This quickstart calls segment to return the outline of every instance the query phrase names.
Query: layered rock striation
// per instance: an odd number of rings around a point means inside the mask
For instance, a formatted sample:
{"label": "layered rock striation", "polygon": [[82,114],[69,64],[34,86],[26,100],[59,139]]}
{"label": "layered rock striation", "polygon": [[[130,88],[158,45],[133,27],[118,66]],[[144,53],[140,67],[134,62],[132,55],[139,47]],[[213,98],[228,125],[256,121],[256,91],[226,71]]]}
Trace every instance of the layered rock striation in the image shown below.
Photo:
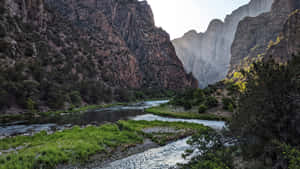
{"label": "layered rock striation", "polygon": [[198,33],[195,31],[191,31],[187,33],[182,37],[172,41],[177,53],[179,57],[183,63],[185,68],[188,72],[192,72],[199,81],[200,87],[204,87],[208,84],[210,84],[220,80],[224,78],[228,71],[231,55],[231,46],[234,39],[237,27],[239,22],[243,19],[248,16],[256,16],[262,13],[269,11],[274,0],[252,0],[249,4],[245,5],[234,11],[226,17],[223,23],[221,20],[213,20],[208,27],[207,31],[204,33]]}

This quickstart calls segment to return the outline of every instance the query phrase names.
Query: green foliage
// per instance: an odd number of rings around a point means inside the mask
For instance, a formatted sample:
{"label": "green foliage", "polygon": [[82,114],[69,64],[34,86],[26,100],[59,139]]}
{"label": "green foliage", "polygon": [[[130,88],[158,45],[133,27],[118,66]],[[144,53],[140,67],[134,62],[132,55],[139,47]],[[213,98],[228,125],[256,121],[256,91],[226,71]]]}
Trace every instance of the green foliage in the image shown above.
{"label": "green foliage", "polygon": [[228,97],[222,99],[223,106],[223,109],[227,110],[231,112],[233,112],[235,105],[235,103],[233,99],[231,98],[226,98]]}
{"label": "green foliage", "polygon": [[116,99],[116,100],[122,102],[120,101],[129,102],[133,100],[134,100],[134,98],[133,93],[128,90],[129,89],[119,89],[114,92],[118,95]]}
{"label": "green foliage", "polygon": [[28,98],[26,103],[26,107],[28,111],[29,109],[29,112],[34,113],[36,112],[35,105],[36,107],[36,103],[30,98]]}
{"label": "green foliage", "polygon": [[190,110],[192,108],[192,104],[190,102],[186,101],[184,103],[183,101],[183,106],[185,110]]}
{"label": "green foliage", "polygon": [[230,128],[233,133],[241,139],[241,144],[244,154],[250,157],[257,158],[262,156],[271,158],[275,156],[280,156],[280,154],[276,153],[272,155],[266,153],[270,146],[273,147],[272,140],[276,140],[294,146],[299,146],[300,141],[298,137],[300,133],[297,130],[300,124],[295,121],[299,121],[299,102],[298,102],[300,94],[299,85],[300,59],[299,57],[295,57],[285,65],[277,64],[272,61],[266,63],[262,62],[255,63],[249,72],[245,74],[247,78],[246,89],[244,93],[242,93],[239,99],[238,109],[234,115],[230,124]]}
{"label": "green foliage", "polygon": [[209,108],[212,108],[218,106],[218,101],[215,97],[211,96],[207,97],[205,101],[205,105]]}
{"label": "green foliage", "polygon": [[57,109],[61,109],[65,106],[64,105],[66,99],[65,95],[62,90],[58,89],[57,89],[53,87],[52,89],[51,87],[47,94],[47,103],[50,108]]}
{"label": "green foliage", "polygon": [[199,106],[198,111],[200,114],[205,113],[207,110],[209,108],[205,105],[203,104]]}
{"label": "green foliage", "polygon": [[282,152],[282,153],[284,157],[288,162],[288,169],[300,169],[300,149],[298,149],[289,145],[283,144],[280,145]]}
{"label": "green foliage", "polygon": [[80,106],[82,102],[82,99],[80,95],[80,92],[76,91],[74,91],[70,93],[69,96],[71,100],[72,104],[74,104],[76,106]]}
{"label": "green foliage", "polygon": [[210,108],[216,107],[218,104],[218,103],[217,99],[213,96],[212,95],[215,91],[216,93],[216,88],[212,86],[211,86],[204,89],[188,89],[182,93],[177,94],[170,102],[170,104],[183,107],[187,110],[191,109],[194,106],[199,106],[203,104]]}
{"label": "green foliage", "polygon": [[226,89],[229,91],[229,95],[232,95],[239,92],[239,86],[237,84],[230,82],[229,81],[226,85]]}
{"label": "green foliage", "polygon": [[206,97],[204,92],[202,91],[204,90],[198,89],[197,88],[194,92],[193,96],[195,101],[194,103],[196,104],[200,104],[204,102],[205,101],[205,97]]}
{"label": "green foliage", "polygon": [[211,114],[204,114],[185,112],[174,112],[170,107],[169,109],[169,105],[162,105],[158,107],[149,108],[145,110],[145,111],[149,113],[166,117],[170,117],[188,119],[197,119],[208,120],[223,121],[227,121],[230,120],[225,117],[222,117],[217,115]]}
{"label": "green foliage", "polygon": [[23,146],[23,147],[15,152],[11,152],[0,155],[0,169],[16,168],[29,169],[39,168],[50,169],[55,168],[59,164],[63,164],[82,162],[86,162],[93,155],[99,153],[107,153],[106,149],[114,150],[117,148],[125,148],[129,145],[139,144],[143,142],[144,137],[153,137],[153,135],[146,135],[142,133],[142,129],[152,127],[171,127],[177,129],[187,129],[187,131],[191,129],[197,131],[198,133],[202,133],[209,129],[209,128],[202,125],[179,122],[161,122],[157,121],[153,122],[141,121],[120,121],[116,124],[106,124],[98,127],[90,126],[83,128],[76,126],[70,129],[48,135],[45,131],[38,133],[33,136],[18,136],[10,138],[0,139],[0,151],[18,147]]}
{"label": "green foliage", "polygon": [[221,140],[221,135],[220,135],[214,131],[210,130],[206,130],[206,131],[200,134],[193,135],[192,138],[187,142],[192,146],[193,150],[188,150],[184,155],[184,157],[186,157],[193,153],[196,149],[197,150],[202,154],[192,159],[188,164],[182,165],[181,164],[181,169],[233,169],[233,160],[232,151],[233,149],[226,147]]}

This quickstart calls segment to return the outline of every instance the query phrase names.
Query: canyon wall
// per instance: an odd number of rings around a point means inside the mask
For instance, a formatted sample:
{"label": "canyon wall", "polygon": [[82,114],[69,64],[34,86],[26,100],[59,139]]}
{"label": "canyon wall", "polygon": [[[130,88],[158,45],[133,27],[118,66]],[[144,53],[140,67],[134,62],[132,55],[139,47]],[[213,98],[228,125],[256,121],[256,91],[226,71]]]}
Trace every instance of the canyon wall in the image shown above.
{"label": "canyon wall", "polygon": [[243,19],[248,16],[256,16],[262,13],[270,11],[273,0],[252,0],[250,3],[237,9],[225,18],[224,23],[220,20],[213,20],[208,27],[207,31],[204,33],[198,33],[195,31],[191,31],[187,33],[182,37],[172,41],[175,48],[177,54],[183,63],[185,68],[187,72],[192,72],[199,82],[200,87],[204,87],[208,85],[218,81],[224,78],[227,74],[231,57],[231,47],[236,31],[239,22]]}
{"label": "canyon wall", "polygon": [[[230,72],[240,69],[239,67],[243,65],[243,62],[252,59],[269,57],[270,55],[274,55],[274,59],[282,60],[286,60],[289,56],[291,54],[291,50],[288,51],[278,50],[278,47],[282,45],[282,49],[286,48],[284,44],[284,33],[283,29],[292,12],[300,7],[300,2],[297,0],[274,0],[271,11],[267,13],[262,14],[256,17],[248,17],[244,19],[239,23],[236,34],[231,50],[232,56],[230,64]],[[277,46],[277,52],[268,49],[275,47],[273,46]],[[289,40],[290,44],[294,43]],[[290,39],[295,39],[290,36]],[[284,52],[287,55],[283,55]],[[283,40],[283,42],[280,41]]]}
{"label": "canyon wall", "polygon": [[26,108],[28,101],[32,101],[38,105],[56,107],[50,102],[61,103],[69,101],[68,93],[78,90],[86,103],[93,104],[103,101],[118,89],[124,88],[133,89],[140,89],[149,88],[178,90],[188,87],[197,87],[197,81],[185,72],[182,64],[177,56],[167,33],[161,29],[155,27],[152,12],[149,5],[144,1],[140,2],[136,0],[0,0],[0,99],[1,104],[0,109],[5,109],[13,107],[21,107]]}

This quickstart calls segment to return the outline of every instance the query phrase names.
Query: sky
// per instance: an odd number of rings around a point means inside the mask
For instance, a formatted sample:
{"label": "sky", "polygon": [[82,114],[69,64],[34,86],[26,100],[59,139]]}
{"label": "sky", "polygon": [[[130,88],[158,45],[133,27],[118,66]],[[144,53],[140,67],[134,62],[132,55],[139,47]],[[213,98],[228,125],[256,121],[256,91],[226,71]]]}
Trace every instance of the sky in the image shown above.
{"label": "sky", "polygon": [[161,27],[169,33],[172,39],[174,39],[183,36],[183,34],[193,29],[199,32],[205,32],[209,24],[212,19],[219,19],[223,20],[227,14],[231,14],[232,11],[243,5],[247,4],[251,0],[147,0],[153,10],[156,26]]}

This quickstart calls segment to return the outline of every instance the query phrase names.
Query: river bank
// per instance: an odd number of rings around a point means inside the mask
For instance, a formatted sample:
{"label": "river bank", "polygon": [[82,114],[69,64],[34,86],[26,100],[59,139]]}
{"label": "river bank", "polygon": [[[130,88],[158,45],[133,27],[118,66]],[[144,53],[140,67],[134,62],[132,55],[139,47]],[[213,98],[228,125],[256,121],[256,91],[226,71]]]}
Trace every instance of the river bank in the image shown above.
{"label": "river bank", "polygon": [[[0,141],[0,151],[2,152],[0,156],[1,168],[43,168],[56,168],[60,164],[80,164],[90,162],[92,156],[97,154],[99,156],[105,155],[105,157],[100,159],[108,159],[120,150],[125,152],[128,148],[143,144],[146,139],[149,139],[158,145],[164,145],[169,142],[191,135],[196,132],[199,133],[210,129],[209,128],[199,124],[176,122],[163,122],[155,121],[151,122],[143,121],[120,121],[114,124],[107,124],[99,126],[88,126],[85,128],[81,128],[76,126],[71,129],[65,130],[51,134],[44,132],[37,133],[33,136],[19,136],[2,139]],[[159,130],[150,133],[143,130],[145,129],[149,130],[157,127],[168,128],[168,130]],[[15,149],[11,151],[5,151],[10,149]],[[179,132],[170,132],[171,130]]]}
{"label": "river bank", "polygon": [[[224,127],[225,123],[221,121],[212,121],[193,119],[182,119],[158,116],[151,114],[147,114],[144,110],[152,107],[156,107],[169,101],[167,99],[162,101],[149,101],[125,105],[119,105],[108,107],[96,108],[91,111],[87,111],[65,114],[59,114],[59,118],[45,119],[41,120],[39,124],[26,124],[12,123],[7,126],[0,126],[0,135],[4,133],[9,135],[3,136],[0,140],[0,162],[1,164],[0,169],[13,168],[56,168],[60,169],[77,168],[104,168],[110,165],[114,165],[117,161],[129,158],[128,165],[137,165],[142,167],[141,162],[137,157],[147,157],[150,169],[153,164],[158,163],[154,161],[161,159],[158,154],[149,153],[155,150],[160,151],[159,154],[167,153],[170,158],[176,154],[181,154],[176,161],[180,162],[183,160],[181,156],[183,150],[187,149],[185,138],[194,134],[204,132],[212,128],[218,130]],[[183,146],[181,150],[172,148],[173,142],[175,145],[177,141]],[[169,165],[171,166],[176,165],[167,161],[162,161],[161,166]],[[49,123],[52,119],[56,123]],[[123,169],[121,164],[120,169]]]}
{"label": "river bank", "polygon": [[201,114],[197,112],[198,111],[193,109],[188,111],[183,109],[182,107],[175,106],[167,104],[162,104],[162,105],[154,107],[148,108],[145,111],[148,113],[166,117],[180,118],[185,119],[197,119],[206,120],[225,121],[229,121],[232,114],[232,113],[225,111],[217,110],[219,111],[213,111]]}

